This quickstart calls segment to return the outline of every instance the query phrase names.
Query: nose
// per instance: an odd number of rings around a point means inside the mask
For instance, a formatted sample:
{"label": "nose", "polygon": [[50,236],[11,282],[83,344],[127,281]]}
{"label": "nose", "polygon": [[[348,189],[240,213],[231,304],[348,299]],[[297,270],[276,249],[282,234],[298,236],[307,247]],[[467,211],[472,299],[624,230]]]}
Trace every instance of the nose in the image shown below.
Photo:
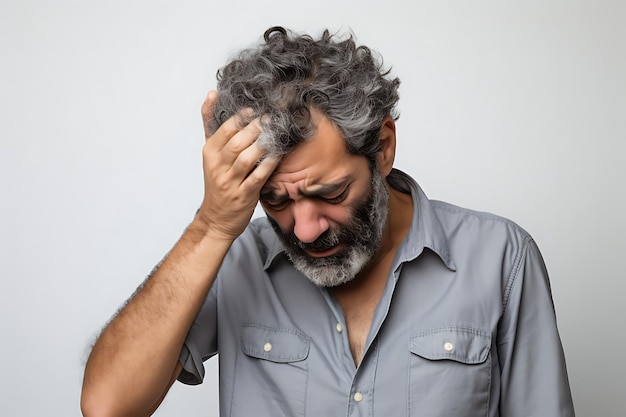
{"label": "nose", "polygon": [[307,199],[303,199],[293,203],[292,205],[292,209],[294,221],[294,234],[299,240],[305,243],[310,243],[315,241],[322,234],[329,229],[329,223],[327,219],[319,209],[315,203],[315,202]]}

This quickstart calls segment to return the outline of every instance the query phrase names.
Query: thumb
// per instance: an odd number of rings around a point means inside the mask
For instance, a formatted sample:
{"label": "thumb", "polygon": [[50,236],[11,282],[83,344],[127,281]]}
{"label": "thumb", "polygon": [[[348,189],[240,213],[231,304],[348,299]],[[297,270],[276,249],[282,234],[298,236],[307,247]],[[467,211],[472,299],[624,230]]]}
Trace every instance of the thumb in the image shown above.
{"label": "thumb", "polygon": [[205,136],[205,140],[208,139],[211,134],[210,130],[213,119],[214,109],[217,100],[218,94],[215,90],[210,90],[207,95],[201,107],[201,113],[202,117]]}

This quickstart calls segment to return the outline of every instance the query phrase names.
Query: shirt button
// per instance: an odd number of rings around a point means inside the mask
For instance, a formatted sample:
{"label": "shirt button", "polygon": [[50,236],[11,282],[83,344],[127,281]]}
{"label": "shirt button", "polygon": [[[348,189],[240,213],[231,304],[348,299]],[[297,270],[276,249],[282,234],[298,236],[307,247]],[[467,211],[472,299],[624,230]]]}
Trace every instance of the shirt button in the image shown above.
{"label": "shirt button", "polygon": [[272,344],[268,342],[269,343],[265,343],[263,347],[264,351],[267,352],[271,351],[272,347]]}
{"label": "shirt button", "polygon": [[450,352],[452,351],[454,347],[452,343],[448,342],[445,342],[447,343],[444,343],[443,347],[445,351]]}
{"label": "shirt button", "polygon": [[357,402],[361,402],[363,400],[363,396],[362,393],[358,392],[354,394],[354,400]]}
{"label": "shirt button", "polygon": [[341,323],[337,323],[336,325],[336,329],[338,333],[342,333],[343,331],[343,325],[342,327]]}

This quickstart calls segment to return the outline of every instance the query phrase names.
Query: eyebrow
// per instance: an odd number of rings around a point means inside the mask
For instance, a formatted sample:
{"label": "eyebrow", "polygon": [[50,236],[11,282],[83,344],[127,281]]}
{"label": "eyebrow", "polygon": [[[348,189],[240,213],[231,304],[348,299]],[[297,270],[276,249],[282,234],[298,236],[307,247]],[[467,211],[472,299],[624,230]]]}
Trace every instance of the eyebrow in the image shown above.
{"label": "eyebrow", "polygon": [[[323,195],[332,193],[337,191],[346,186],[350,179],[348,178],[343,178],[340,182],[332,184],[324,184],[317,186],[312,190],[305,190],[299,189],[298,192],[299,195],[310,197],[317,197]],[[283,199],[288,197],[287,194],[282,194],[275,191],[269,191],[260,194],[260,199],[265,200],[278,200]]]}

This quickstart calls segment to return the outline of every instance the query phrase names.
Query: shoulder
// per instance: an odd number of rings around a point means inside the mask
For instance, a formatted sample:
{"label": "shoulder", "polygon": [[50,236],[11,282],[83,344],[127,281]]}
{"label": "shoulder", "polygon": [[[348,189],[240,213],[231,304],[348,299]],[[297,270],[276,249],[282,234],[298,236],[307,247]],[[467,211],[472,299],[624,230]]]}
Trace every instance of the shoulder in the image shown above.
{"label": "shoulder", "polygon": [[438,201],[431,201],[431,206],[443,230],[453,260],[458,267],[472,268],[481,265],[491,265],[486,269],[491,269],[506,279],[516,272],[528,251],[533,245],[533,238],[527,231],[515,222],[507,218],[487,212],[473,210]]}
{"label": "shoulder", "polygon": [[479,237],[484,236],[484,234],[502,234],[510,238],[525,240],[531,238],[530,234],[518,224],[512,220],[502,216],[487,212],[474,210],[457,206],[446,202],[435,200],[430,200],[430,204],[434,211],[443,228],[448,232],[456,231],[456,233],[463,232]]}

